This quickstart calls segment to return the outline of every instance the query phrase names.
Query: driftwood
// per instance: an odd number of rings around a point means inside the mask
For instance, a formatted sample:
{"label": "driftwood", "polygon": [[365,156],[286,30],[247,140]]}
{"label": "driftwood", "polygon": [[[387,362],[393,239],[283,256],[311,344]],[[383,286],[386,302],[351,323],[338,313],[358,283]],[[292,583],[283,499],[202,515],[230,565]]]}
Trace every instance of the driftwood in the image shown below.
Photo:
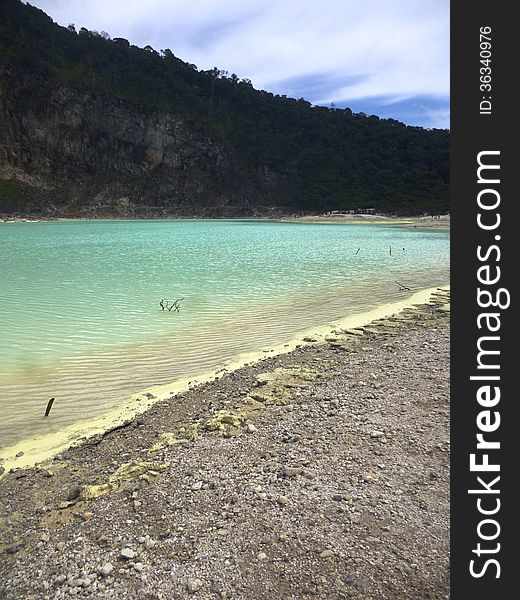
{"label": "driftwood", "polygon": [[84,445],[92,446],[96,446],[100,444],[104,439],[112,433],[126,428],[135,425],[135,420],[131,419],[113,427],[107,430],[102,433],[91,438]]}
{"label": "driftwood", "polygon": [[394,282],[396,283],[400,286],[400,290],[398,291],[403,291],[405,290],[410,291],[412,290],[408,287],[404,285],[397,281]]}

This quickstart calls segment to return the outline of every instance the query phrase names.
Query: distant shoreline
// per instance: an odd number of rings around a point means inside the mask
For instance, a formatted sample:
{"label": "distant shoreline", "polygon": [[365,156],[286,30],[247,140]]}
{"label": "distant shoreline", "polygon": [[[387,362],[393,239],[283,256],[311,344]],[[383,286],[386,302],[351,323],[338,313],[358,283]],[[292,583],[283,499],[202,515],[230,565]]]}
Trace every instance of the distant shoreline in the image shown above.
{"label": "distant shoreline", "polygon": [[211,220],[242,221],[246,220],[261,221],[271,221],[289,223],[311,224],[358,225],[395,225],[413,228],[424,228],[450,230],[450,215],[394,216],[380,214],[344,213],[339,214],[323,214],[296,216],[292,215],[280,216],[247,216],[225,217],[181,216],[177,215],[157,217],[143,216],[123,216],[119,215],[88,217],[82,216],[72,217],[14,216],[0,216],[0,223],[19,223],[24,222],[29,223],[59,221],[110,221],[176,220]]}
{"label": "distant shoreline", "polygon": [[409,227],[425,227],[439,229],[450,229],[450,215],[441,215],[435,216],[431,215],[419,216],[391,216],[380,214],[369,214],[353,213],[351,214],[320,215],[285,218],[280,220],[291,222],[321,224],[368,224],[397,225]]}

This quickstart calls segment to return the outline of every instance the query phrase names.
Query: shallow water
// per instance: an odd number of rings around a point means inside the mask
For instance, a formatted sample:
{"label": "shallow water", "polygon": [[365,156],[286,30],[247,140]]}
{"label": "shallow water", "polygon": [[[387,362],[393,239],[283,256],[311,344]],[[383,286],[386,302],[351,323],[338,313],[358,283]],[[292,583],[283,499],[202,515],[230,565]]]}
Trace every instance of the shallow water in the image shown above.
{"label": "shallow water", "polygon": [[[49,432],[108,411],[142,389],[213,369],[243,352],[260,350],[293,337],[297,332],[404,297],[395,280],[415,290],[449,282],[449,234],[445,232],[374,225],[335,225],[282,223],[267,221],[156,220],[152,221],[64,221],[37,223],[0,223],[0,408],[0,448],[23,438]],[[160,298],[182,299],[180,313],[160,311]],[[49,397],[56,397],[50,419],[42,418]]]}

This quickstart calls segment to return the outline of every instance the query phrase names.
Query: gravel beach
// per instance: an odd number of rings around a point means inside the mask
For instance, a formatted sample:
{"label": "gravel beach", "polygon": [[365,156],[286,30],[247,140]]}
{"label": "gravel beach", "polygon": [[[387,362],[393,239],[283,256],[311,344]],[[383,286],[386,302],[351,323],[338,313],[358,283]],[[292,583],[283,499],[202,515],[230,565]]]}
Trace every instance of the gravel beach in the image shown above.
{"label": "gravel beach", "polygon": [[30,469],[12,469],[0,482],[0,597],[7,599],[106,598],[271,600],[276,599],[449,599],[449,291],[439,290],[428,303],[354,330],[333,330],[320,345],[309,338],[296,350],[251,364],[160,402],[134,419]]}

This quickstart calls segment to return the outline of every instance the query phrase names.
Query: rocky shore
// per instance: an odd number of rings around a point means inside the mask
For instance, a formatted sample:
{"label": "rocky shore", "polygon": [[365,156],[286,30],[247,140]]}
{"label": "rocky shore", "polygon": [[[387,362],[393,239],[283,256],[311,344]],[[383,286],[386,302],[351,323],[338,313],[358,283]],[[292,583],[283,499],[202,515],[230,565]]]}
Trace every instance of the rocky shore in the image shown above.
{"label": "rocky shore", "polygon": [[429,303],[355,330],[332,330],[324,345],[309,340],[291,353],[267,358],[158,403],[137,418],[31,469],[12,469],[0,482],[0,597],[7,599],[87,598],[210,599],[443,599],[449,596],[449,292],[439,291]]}

